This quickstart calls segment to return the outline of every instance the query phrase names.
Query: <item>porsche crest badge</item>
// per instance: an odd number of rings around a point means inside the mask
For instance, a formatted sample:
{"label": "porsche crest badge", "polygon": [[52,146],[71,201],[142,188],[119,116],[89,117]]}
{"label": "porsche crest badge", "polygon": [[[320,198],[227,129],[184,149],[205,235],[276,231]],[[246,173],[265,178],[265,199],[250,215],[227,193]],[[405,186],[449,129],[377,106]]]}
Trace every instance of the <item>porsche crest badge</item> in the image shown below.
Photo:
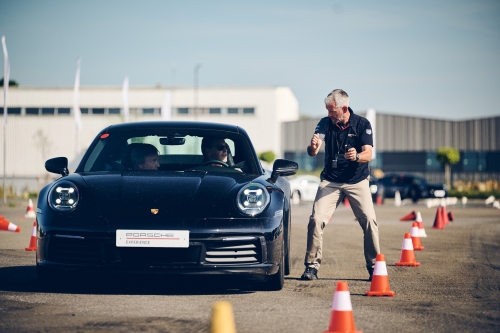
{"label": "porsche crest badge", "polygon": [[158,214],[159,210],[160,209],[154,208],[153,208],[149,211],[151,211],[151,213],[155,215]]}

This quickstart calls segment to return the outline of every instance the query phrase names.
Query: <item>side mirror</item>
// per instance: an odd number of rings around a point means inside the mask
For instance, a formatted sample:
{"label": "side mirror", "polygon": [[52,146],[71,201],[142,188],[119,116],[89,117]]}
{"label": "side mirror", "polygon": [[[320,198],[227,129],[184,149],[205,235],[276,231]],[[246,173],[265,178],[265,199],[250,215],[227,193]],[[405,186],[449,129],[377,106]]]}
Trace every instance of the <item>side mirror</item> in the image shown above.
{"label": "side mirror", "polygon": [[65,157],[58,157],[47,160],[45,163],[45,169],[49,172],[53,173],[60,174],[63,176],[67,176],[69,174],[68,167],[68,159]]}
{"label": "side mirror", "polygon": [[289,176],[293,175],[297,172],[298,168],[298,164],[296,162],[288,160],[282,159],[276,159],[273,165],[273,170],[271,176],[271,178],[267,180],[273,183],[275,183],[280,176]]}

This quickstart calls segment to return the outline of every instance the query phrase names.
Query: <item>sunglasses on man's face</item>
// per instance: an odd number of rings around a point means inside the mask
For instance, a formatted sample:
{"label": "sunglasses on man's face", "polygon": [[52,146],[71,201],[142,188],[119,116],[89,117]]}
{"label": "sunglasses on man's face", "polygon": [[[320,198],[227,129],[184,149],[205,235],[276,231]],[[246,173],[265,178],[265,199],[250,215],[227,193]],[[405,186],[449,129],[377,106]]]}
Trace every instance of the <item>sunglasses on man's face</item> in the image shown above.
{"label": "sunglasses on man's face", "polygon": [[223,151],[225,149],[229,151],[229,146],[227,145],[217,145],[209,147],[212,148],[217,148],[218,151]]}

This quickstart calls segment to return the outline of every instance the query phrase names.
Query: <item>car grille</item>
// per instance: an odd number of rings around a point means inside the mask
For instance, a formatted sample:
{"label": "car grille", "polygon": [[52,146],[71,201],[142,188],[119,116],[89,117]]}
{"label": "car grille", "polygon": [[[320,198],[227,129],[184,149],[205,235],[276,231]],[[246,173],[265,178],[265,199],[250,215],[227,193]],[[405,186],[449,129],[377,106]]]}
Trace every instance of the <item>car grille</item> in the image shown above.
{"label": "car grille", "polygon": [[205,262],[212,264],[226,264],[249,263],[257,263],[262,261],[262,253],[260,242],[256,238],[252,241],[228,241],[213,243],[207,243],[206,245]]}
{"label": "car grille", "polygon": [[123,265],[144,266],[159,266],[181,264],[195,265],[201,263],[207,265],[223,265],[257,263],[261,263],[263,257],[261,241],[259,237],[225,238],[207,241],[199,239],[193,239],[188,248],[160,248],[116,247],[114,239],[103,237],[86,237],[63,235],[52,235],[48,241],[48,259],[55,262],[73,264],[96,264],[100,265],[111,264],[119,266]]}

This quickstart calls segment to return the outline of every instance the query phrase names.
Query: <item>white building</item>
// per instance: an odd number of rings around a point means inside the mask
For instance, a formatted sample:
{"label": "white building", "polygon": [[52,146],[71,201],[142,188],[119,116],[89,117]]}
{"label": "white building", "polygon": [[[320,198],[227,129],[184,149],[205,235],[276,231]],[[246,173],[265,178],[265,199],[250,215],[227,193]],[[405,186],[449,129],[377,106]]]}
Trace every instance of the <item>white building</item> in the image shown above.
{"label": "white building", "polygon": [[[73,167],[98,132],[106,126],[124,121],[123,109],[124,101],[121,87],[80,87],[79,104],[82,114],[82,132],[77,131],[73,113],[74,92],[72,87],[51,88],[33,87],[9,87],[8,102],[8,123],[5,129],[6,147],[4,163],[0,163],[0,175],[4,174],[4,164],[6,177],[9,181],[6,186],[15,186],[17,192],[27,190],[33,191],[38,190],[47,174],[44,165],[46,159],[58,156],[66,156]],[[223,87],[199,88],[129,87],[128,102],[130,112],[129,121],[140,121],[161,120],[160,110],[168,92],[171,92],[172,120],[219,122],[241,126],[248,132],[258,153],[265,151],[272,150],[278,157],[282,156],[281,137],[281,122],[299,120],[298,101],[289,87]],[[4,135],[0,135],[0,158],[4,160]],[[3,94],[0,94],[0,106],[3,106]]]}

